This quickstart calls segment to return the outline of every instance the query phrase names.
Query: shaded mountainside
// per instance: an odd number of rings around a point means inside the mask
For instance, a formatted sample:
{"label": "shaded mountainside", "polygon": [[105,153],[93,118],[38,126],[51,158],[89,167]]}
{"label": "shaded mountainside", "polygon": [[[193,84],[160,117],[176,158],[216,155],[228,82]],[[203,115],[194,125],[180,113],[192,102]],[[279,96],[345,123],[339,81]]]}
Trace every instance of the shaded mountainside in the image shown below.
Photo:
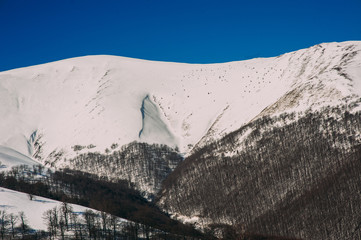
{"label": "shaded mountainside", "polygon": [[[43,214],[44,223],[47,227],[48,233],[37,229],[26,229],[25,236],[10,239],[57,239],[64,235],[64,228],[66,224],[65,239],[164,239],[171,240],[202,239],[215,240],[214,232],[210,231],[203,233],[195,229],[193,225],[185,224],[173,219],[167,214],[161,211],[158,207],[141,197],[138,192],[128,187],[127,181],[110,182],[104,177],[100,178],[92,174],[66,169],[54,172],[46,171],[40,164],[31,168],[25,165],[17,166],[10,171],[0,173],[0,192],[12,192],[1,187],[4,187],[22,192],[22,206],[12,206],[13,202],[9,205],[0,205],[0,209],[18,207],[22,208],[32,206],[35,211],[34,215],[39,215],[42,210],[34,208],[34,202],[51,203],[53,199],[62,201],[62,207],[57,208],[64,213],[59,213],[56,208],[50,209]],[[220,239],[265,240],[291,240],[287,238],[251,233],[243,233],[225,225],[225,230]],[[71,218],[68,223],[66,214],[71,215],[71,209],[65,213],[63,206],[70,206],[64,203],[74,203],[101,211],[97,213],[77,205],[77,209],[82,208],[84,212],[76,212],[76,218]],[[9,238],[13,231],[4,222],[0,221],[1,234],[5,234],[5,239]],[[9,215],[6,211],[0,211],[0,215]],[[115,219],[115,216],[120,216],[124,219]],[[24,197],[29,202],[24,204]],[[12,198],[19,198],[13,194]],[[45,199],[37,196],[48,197]],[[54,219],[59,219],[57,224]],[[28,193],[26,198],[24,193]],[[105,212],[113,214],[111,216]],[[44,210],[44,204],[41,208]],[[29,223],[33,225],[34,221]]]}
{"label": "shaded mountainside", "polygon": [[[65,159],[61,166],[77,170],[95,174],[101,177],[105,177],[112,181],[125,180],[132,184],[133,188],[139,190],[145,196],[150,199],[160,190],[162,182],[184,158],[175,150],[165,145],[132,142],[119,148],[117,144],[113,144],[105,153],[91,152],[79,153],[76,157],[69,159]],[[43,163],[56,165],[58,161],[62,158],[61,152],[52,154]],[[85,146],[77,145],[73,147],[74,151],[81,151]],[[35,142],[37,152],[41,152],[41,143]]]}
{"label": "shaded mountainside", "polygon": [[[108,179],[99,177],[88,173],[67,169],[53,172],[47,171],[40,165],[30,168],[27,166],[23,165],[18,167],[13,167],[11,171],[0,173],[0,186],[29,194],[30,200],[35,195],[65,202],[72,203],[88,207],[114,215],[138,223],[150,231],[156,231],[162,230],[164,234],[169,234],[169,239],[188,239],[187,236],[194,236],[190,239],[197,239],[204,236],[193,228],[193,226],[183,224],[178,221],[172,219],[156,206],[145,199],[136,191],[130,188],[127,181],[110,182]],[[104,238],[98,238],[94,237],[94,239],[106,239]],[[137,238],[125,238],[128,239],[139,239]],[[5,206],[0,205],[0,209]],[[109,240],[114,238],[105,238]]]}
{"label": "shaded mountainside", "polygon": [[[350,106],[340,106],[336,108],[327,107],[315,112],[309,112],[299,116],[295,114],[284,114],[278,117],[266,117],[260,118],[219,140],[199,149],[180,164],[166,180],[158,200],[160,206],[180,219],[197,222],[200,226],[206,228],[215,224],[227,224],[244,228],[245,231],[307,239],[361,239],[361,210],[359,206],[361,199],[361,143],[360,139],[361,125],[361,112],[349,113]],[[352,105],[356,108],[358,100]]]}

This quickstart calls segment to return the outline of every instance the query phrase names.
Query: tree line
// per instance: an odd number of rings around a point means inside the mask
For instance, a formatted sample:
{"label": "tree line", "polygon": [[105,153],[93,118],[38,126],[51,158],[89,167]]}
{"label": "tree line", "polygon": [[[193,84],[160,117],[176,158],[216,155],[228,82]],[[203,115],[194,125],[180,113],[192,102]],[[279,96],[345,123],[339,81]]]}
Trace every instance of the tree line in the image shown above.
{"label": "tree line", "polygon": [[[155,229],[159,229],[164,234],[169,233],[168,237],[173,236],[191,236],[197,238],[201,238],[202,234],[194,229],[192,225],[186,225],[170,218],[170,216],[161,211],[159,208],[142,197],[139,192],[131,188],[126,180],[110,181],[104,177],[99,177],[92,174],[66,169],[55,171],[46,170],[43,166],[35,166],[31,167],[23,165],[14,167],[9,171],[0,173],[0,186],[29,194],[30,199],[32,195],[36,195],[64,202],[77,204],[88,207],[120,217],[127,219],[135,223],[144,225],[144,228]],[[63,225],[56,225],[60,227]]]}

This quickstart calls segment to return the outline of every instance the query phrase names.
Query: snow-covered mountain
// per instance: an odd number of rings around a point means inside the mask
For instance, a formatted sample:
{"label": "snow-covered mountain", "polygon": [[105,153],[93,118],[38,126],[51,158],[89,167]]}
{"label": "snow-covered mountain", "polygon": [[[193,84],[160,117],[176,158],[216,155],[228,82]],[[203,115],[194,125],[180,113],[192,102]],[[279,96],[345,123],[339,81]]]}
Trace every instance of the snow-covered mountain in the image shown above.
{"label": "snow-covered mountain", "polygon": [[[227,232],[230,225],[236,231],[256,232],[262,234],[286,236],[297,239],[361,239],[359,215],[361,173],[361,97],[360,87],[361,79],[361,66],[360,43],[343,43],[341,44],[327,44],[283,55],[272,61],[286,62],[281,70],[284,74],[284,84],[292,83],[283,95],[253,116],[251,120],[232,131],[227,125],[237,121],[235,111],[231,113],[233,104],[217,119],[204,137],[191,152],[187,158],[165,179],[157,204],[180,220],[193,223],[214,233]],[[242,103],[238,103],[239,109],[242,109]]]}
{"label": "snow-covered mountain", "polygon": [[[0,126],[0,145],[13,149],[26,156],[33,157],[36,151],[35,142],[40,139],[42,147],[39,157],[43,160],[61,151],[62,157],[58,164],[65,158],[71,158],[82,152],[96,151],[103,152],[113,144],[123,145],[133,141],[144,141],[150,143],[160,143],[179,148],[180,152],[187,153],[202,139],[201,143],[212,139],[219,138],[237,129],[252,119],[269,114],[278,114],[289,111],[304,110],[311,107],[316,108],[326,104],[336,104],[343,99],[361,94],[360,71],[360,42],[344,42],[323,44],[277,57],[218,64],[184,64],[147,61],[113,56],[91,56],[75,58],[36,66],[0,72],[0,112],[3,117]],[[79,151],[73,151],[76,145],[86,147]]]}
{"label": "snow-covered mountain", "polygon": [[[320,218],[299,212],[300,208],[316,214],[322,203],[308,198],[312,192],[319,199],[327,198],[327,206],[337,206],[337,211],[349,212],[355,208],[358,196],[351,194],[357,190],[359,174],[353,170],[337,185],[332,185],[330,178],[340,179],[344,169],[357,169],[361,129],[359,118],[361,107],[361,42],[326,43],[272,58],[261,58],[244,61],[215,64],[191,64],[156,62],[112,56],[91,56],[69,59],[41,65],[0,72],[0,113],[2,117],[0,124],[0,170],[7,170],[12,166],[21,164],[32,165],[38,162],[53,167],[68,167],[93,173],[113,179],[125,179],[132,183],[147,196],[153,197],[162,188],[157,205],[183,221],[194,222],[200,227],[208,227],[213,224],[240,224],[253,231],[260,231],[264,234],[286,235],[306,238],[317,235],[321,239],[325,239],[323,231],[306,226],[316,224]],[[345,231],[332,232],[329,239],[347,236],[358,236],[351,230],[358,226],[354,218],[348,217],[339,222],[350,224]],[[328,207],[329,221],[323,221],[326,230],[334,224],[332,212]],[[288,218],[296,212],[303,215],[299,222]],[[346,195],[352,196],[353,202],[346,206],[342,204]],[[325,185],[334,187],[325,195],[321,190]],[[284,209],[287,204],[298,209],[290,213]],[[273,219],[283,219],[280,223]]]}

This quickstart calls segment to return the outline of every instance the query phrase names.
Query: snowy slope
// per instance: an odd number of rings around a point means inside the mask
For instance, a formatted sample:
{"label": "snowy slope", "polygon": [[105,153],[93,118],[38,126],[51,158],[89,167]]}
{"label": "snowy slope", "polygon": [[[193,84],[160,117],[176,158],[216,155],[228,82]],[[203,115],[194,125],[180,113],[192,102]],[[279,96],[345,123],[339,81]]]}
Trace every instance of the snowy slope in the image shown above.
{"label": "snowy slope", "polygon": [[0,171],[6,171],[10,170],[13,166],[23,165],[27,165],[31,166],[40,164],[29,157],[18,152],[12,149],[2,146],[0,146]]}
{"label": "snowy slope", "polygon": [[78,154],[72,149],[76,145],[86,146],[95,145],[80,151],[103,151],[114,143],[121,145],[134,141],[145,141],[151,143],[162,143],[173,147],[178,146],[181,152],[188,153],[196,143],[201,144],[235,130],[252,119],[266,114],[270,115],[290,111],[304,111],[310,107],[315,108],[325,105],[336,105],[345,98],[353,98],[361,95],[360,57],[361,42],[344,42],[323,44],[273,58],[216,64],[184,64],[147,61],[113,56],[91,56],[75,58],[36,66],[12,70],[0,73],[0,113],[2,117],[0,124],[0,145],[13,149],[29,157],[34,155],[34,142],[38,141],[42,143],[41,156],[44,160],[53,152],[63,152],[62,159],[72,157]]}
{"label": "snowy slope", "polygon": [[[27,220],[28,225],[32,228],[38,230],[48,230],[45,221],[44,223],[43,215],[46,211],[55,207],[60,207],[62,203],[58,201],[36,196],[34,196],[33,200],[30,200],[27,194],[15,191],[0,187],[0,210],[5,210],[7,214],[13,213],[14,215],[18,215],[19,212],[24,212]],[[74,204],[69,204],[72,208],[74,212],[79,213],[85,212],[88,208]]]}

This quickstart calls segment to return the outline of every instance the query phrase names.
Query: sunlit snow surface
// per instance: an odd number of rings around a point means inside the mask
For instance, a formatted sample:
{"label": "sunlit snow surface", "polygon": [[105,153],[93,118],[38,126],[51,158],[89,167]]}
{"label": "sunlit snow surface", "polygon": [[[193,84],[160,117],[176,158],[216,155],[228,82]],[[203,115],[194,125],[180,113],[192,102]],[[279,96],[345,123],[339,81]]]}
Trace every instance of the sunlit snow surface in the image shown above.
{"label": "sunlit snow surface", "polygon": [[361,42],[344,42],[323,44],[277,57],[217,64],[188,64],[157,62],[110,56],[91,56],[69,59],[51,63],[8,71],[0,73],[0,113],[2,117],[0,124],[0,145],[11,148],[24,155],[31,157],[33,153],[33,140],[42,135],[43,153],[45,157],[52,152],[64,150],[64,157],[71,157],[77,154],[71,149],[75,145],[87,146],[93,144],[95,148],[82,150],[103,152],[114,143],[121,145],[126,144],[134,140],[178,146],[181,152],[188,153],[196,143],[203,144],[209,140],[220,137],[237,129],[249,121],[257,117],[291,111],[303,111],[311,107],[338,104],[343,98],[361,93],[360,59]]}
{"label": "sunlit snow surface", "polygon": [[[58,201],[36,196],[33,197],[33,200],[30,200],[28,195],[24,193],[19,192],[0,187],[0,210],[5,210],[7,214],[13,213],[13,214],[18,216],[19,212],[24,212],[26,219],[27,224],[32,228],[38,230],[46,230],[47,228],[46,224],[43,218],[46,211],[55,207],[60,207],[62,203]],[[88,208],[73,204],[69,204],[72,208],[74,213],[75,212],[80,214],[86,211]]]}
{"label": "sunlit snow surface", "polygon": [[[27,156],[20,153],[12,149],[2,146],[0,146],[0,171],[6,171],[11,170],[12,167],[22,165],[26,165],[31,166],[39,164],[39,163],[33,160]],[[1,204],[1,199],[0,202]]]}

